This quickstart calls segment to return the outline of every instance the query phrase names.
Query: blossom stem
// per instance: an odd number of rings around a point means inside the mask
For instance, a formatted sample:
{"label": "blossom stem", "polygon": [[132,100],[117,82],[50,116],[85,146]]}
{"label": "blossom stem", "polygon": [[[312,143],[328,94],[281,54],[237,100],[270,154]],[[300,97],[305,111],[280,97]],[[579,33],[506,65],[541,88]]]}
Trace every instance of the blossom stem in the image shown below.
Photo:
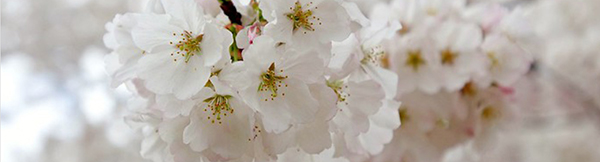
{"label": "blossom stem", "polygon": [[237,43],[235,39],[237,35],[237,34],[243,27],[240,25],[234,24],[230,24],[226,26],[226,29],[230,31],[232,34],[233,38],[233,42],[229,48],[230,55],[233,62],[240,61],[242,61],[243,60],[241,54],[242,49],[240,49],[237,47]]}

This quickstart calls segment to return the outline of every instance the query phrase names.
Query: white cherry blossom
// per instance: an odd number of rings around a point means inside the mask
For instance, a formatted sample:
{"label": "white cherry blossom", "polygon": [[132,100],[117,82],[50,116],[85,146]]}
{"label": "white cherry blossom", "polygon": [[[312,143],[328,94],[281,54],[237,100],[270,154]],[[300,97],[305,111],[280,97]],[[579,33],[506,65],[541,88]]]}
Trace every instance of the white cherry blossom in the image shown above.
{"label": "white cherry blossom", "polygon": [[317,54],[309,52],[299,52],[294,49],[285,47],[273,41],[270,37],[263,36],[255,39],[253,44],[244,51],[243,71],[241,75],[246,79],[232,81],[235,87],[239,88],[240,93],[248,105],[260,113],[267,131],[279,133],[286,130],[293,124],[306,123],[312,121],[317,110],[318,104],[317,100],[311,95],[307,84],[314,83],[319,81],[324,69],[323,60],[319,58]]}
{"label": "white cherry blossom", "polygon": [[199,91],[209,79],[211,71],[211,67],[226,56],[228,56],[228,48],[232,41],[231,33],[226,30],[208,22],[203,18],[202,11],[194,1],[190,0],[169,2],[163,1],[166,13],[165,15],[150,14],[142,17],[138,20],[138,24],[132,30],[132,34],[134,42],[140,49],[144,50],[140,55],[144,55],[138,62],[139,71],[138,76],[145,81],[147,88],[156,93],[161,94],[173,94],[180,99],[188,99]]}
{"label": "white cherry blossom", "polygon": [[483,38],[480,28],[473,24],[458,22],[449,20],[443,23],[435,30],[434,39],[436,39],[437,50],[442,66],[440,75],[446,90],[451,92],[456,91],[463,87],[471,78],[473,76],[482,76],[486,74],[485,67],[485,56],[478,50]]}
{"label": "white cherry blossom", "polygon": [[516,43],[506,36],[501,34],[493,34],[486,37],[481,47],[485,56],[487,56],[485,63],[488,75],[479,77],[475,77],[476,82],[481,86],[488,86],[493,83],[496,83],[502,86],[510,86],[514,83],[524,74],[528,71],[532,60],[532,56]]}
{"label": "white cherry blossom", "polygon": [[323,44],[327,44],[331,41],[340,41],[346,38],[350,33],[350,19],[348,14],[338,1],[332,0],[264,0],[260,2],[260,6],[263,11],[263,15],[269,23],[265,27],[264,33],[271,36],[277,41],[292,44],[300,50],[312,49],[320,46]]}
{"label": "white cherry blossom", "polygon": [[235,91],[220,81],[216,77],[212,77],[209,82],[215,88],[195,100],[196,104],[190,115],[190,122],[183,131],[183,142],[189,145],[191,149],[197,152],[201,152],[207,150],[211,151],[225,159],[232,159],[240,157],[249,146],[252,138],[251,132],[254,125],[251,119],[253,119],[253,111],[243,103]]}
{"label": "white cherry blossom", "polygon": [[107,62],[110,63],[107,67],[113,69],[108,71],[112,78],[111,86],[116,87],[126,81],[136,77],[137,65],[137,61],[141,58],[143,51],[134,44],[131,34],[131,30],[137,24],[137,18],[143,14],[129,13],[123,15],[116,15],[113,20],[105,25],[105,28],[109,31],[104,35],[103,39],[106,46],[113,50],[111,54],[106,57],[113,57],[111,58],[107,58]]}
{"label": "white cherry blossom", "polygon": [[394,47],[391,47],[389,55],[390,63],[390,69],[398,74],[398,93],[408,93],[417,90],[433,94],[439,91],[442,86],[439,74],[442,65],[441,61],[441,57],[436,49],[434,48],[436,43],[430,35],[431,29],[415,29],[401,38],[401,39],[394,43]]}
{"label": "white cherry blossom", "polygon": [[[106,26],[105,44],[111,51],[105,60],[113,88],[123,84],[133,95],[125,121],[143,135],[140,154],[143,158],[157,162],[220,161],[240,162],[309,161],[421,161],[462,160],[485,161],[474,155],[485,153],[475,149],[494,141],[503,128],[520,121],[516,108],[508,104],[511,93],[520,89],[511,86],[529,71],[533,58],[528,52],[535,47],[533,29],[543,30],[539,34],[552,32],[570,27],[561,24],[545,29],[529,28],[531,22],[521,18],[529,13],[525,7],[505,8],[506,4],[460,0],[377,0],[371,1],[339,0],[229,0],[150,0],[143,12],[118,15]],[[544,42],[552,42],[554,46],[545,49],[551,53],[578,49],[593,54],[598,33],[582,27],[589,36],[579,43],[564,44],[559,39],[574,40],[577,32],[559,33]],[[548,17],[541,22],[557,22]]]}

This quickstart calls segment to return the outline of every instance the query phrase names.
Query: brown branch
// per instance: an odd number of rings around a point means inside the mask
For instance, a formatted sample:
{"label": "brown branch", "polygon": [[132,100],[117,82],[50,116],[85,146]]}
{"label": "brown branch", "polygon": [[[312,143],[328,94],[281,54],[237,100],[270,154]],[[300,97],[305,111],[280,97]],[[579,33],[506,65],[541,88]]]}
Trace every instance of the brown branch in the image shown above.
{"label": "brown branch", "polygon": [[241,19],[242,15],[238,12],[231,0],[219,0],[220,4],[221,4],[220,7],[222,10],[228,17],[231,22],[232,23],[240,25],[243,25],[241,21]]}

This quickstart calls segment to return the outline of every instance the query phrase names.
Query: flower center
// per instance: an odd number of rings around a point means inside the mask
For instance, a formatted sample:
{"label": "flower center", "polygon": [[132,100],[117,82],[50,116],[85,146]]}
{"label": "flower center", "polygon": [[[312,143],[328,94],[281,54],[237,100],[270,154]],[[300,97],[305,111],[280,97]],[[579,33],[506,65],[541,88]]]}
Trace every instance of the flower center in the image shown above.
{"label": "flower center", "polygon": [[425,64],[426,63],[424,59],[423,59],[421,55],[421,51],[420,50],[414,51],[410,50],[409,52],[408,50],[408,58],[405,63],[408,66],[412,67],[414,71],[418,71],[418,70],[420,66]]}
{"label": "flower center", "polygon": [[405,107],[401,107],[399,111],[399,116],[401,121],[401,125],[403,125],[410,120],[410,118],[408,114],[408,109]]}
{"label": "flower center", "polygon": [[[293,31],[297,31],[299,28],[303,28],[309,31],[316,31],[313,27],[314,23],[310,21],[312,20],[311,19],[319,21],[317,25],[321,25],[320,19],[315,16],[313,16],[313,12],[309,9],[305,11],[303,10],[302,9],[303,5],[301,5],[299,1],[296,1],[294,6],[290,8],[290,12],[284,15],[293,22]],[[313,2],[309,2],[306,6],[306,7],[310,6]],[[317,10],[317,7],[313,8]],[[306,34],[306,31],[304,31],[304,34]]]}
{"label": "flower center", "polygon": [[[275,65],[273,62],[269,67],[269,69],[261,75],[261,82],[258,87],[258,91],[261,92],[265,92],[270,91],[271,93],[270,95],[272,100],[278,96],[278,89],[282,87],[283,84],[285,88],[289,86],[281,81],[285,80],[289,76],[281,76],[276,74]],[[283,69],[278,72],[283,73]],[[285,96],[285,93],[282,93],[282,96]],[[269,99],[265,99],[266,102]]]}
{"label": "flower center", "polygon": [[233,96],[227,95],[216,95],[214,96],[206,99],[202,102],[205,102],[209,105],[203,110],[207,113],[210,108],[210,112],[213,112],[206,118],[212,122],[210,123],[215,123],[215,121],[221,124],[221,114],[223,117],[228,115],[226,114],[228,113],[232,114],[234,113],[234,109],[229,105],[229,99]]}
{"label": "flower center", "polygon": [[499,60],[496,56],[496,53],[494,52],[488,52],[487,55],[488,57],[491,61],[490,69],[493,69],[499,66],[500,64]]}
{"label": "flower center", "polygon": [[455,60],[458,55],[450,50],[450,49],[446,48],[448,49],[443,50],[441,53],[442,60],[442,64],[451,65],[453,65]]}
{"label": "flower center", "polygon": [[477,92],[477,88],[475,84],[471,81],[469,82],[467,82],[460,91],[461,94],[465,96],[474,96]]}
{"label": "flower center", "polygon": [[[171,56],[176,57],[180,56],[183,57],[185,63],[188,63],[190,58],[201,51],[200,43],[201,43],[203,38],[203,34],[200,34],[194,37],[192,31],[185,31],[184,29],[183,33],[178,34],[183,38],[179,41],[174,43],[175,42],[168,42],[172,45],[175,45],[176,51],[172,53],[171,52]],[[173,36],[177,36],[177,34],[173,32]],[[177,58],[174,58],[174,61],[177,62]]]}
{"label": "flower center", "polygon": [[488,106],[483,109],[481,113],[481,117],[486,120],[491,120],[498,119],[501,115],[501,113],[495,108],[491,106]]}
{"label": "flower center", "polygon": [[337,96],[337,103],[344,103],[347,105],[348,105],[348,101],[347,103],[346,98],[350,96],[350,94],[345,92],[345,89],[349,88],[348,87],[348,86],[343,84],[345,83],[341,80],[334,81],[330,81],[328,80],[326,84],[329,87],[334,91]]}
{"label": "flower center", "polygon": [[374,65],[379,66],[380,62],[380,59],[384,56],[385,52],[382,48],[381,50],[381,46],[374,46],[376,47],[368,48],[362,48],[362,52],[363,50],[364,57],[361,61],[362,64],[369,64],[369,63]]}

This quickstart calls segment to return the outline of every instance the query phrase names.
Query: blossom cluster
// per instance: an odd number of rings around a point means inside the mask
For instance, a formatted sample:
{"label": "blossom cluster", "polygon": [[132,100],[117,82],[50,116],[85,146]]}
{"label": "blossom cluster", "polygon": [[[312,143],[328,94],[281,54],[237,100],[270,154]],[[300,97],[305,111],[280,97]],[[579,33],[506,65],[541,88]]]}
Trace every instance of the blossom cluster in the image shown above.
{"label": "blossom cluster", "polygon": [[105,58],[114,88],[123,84],[136,95],[128,102],[132,114],[125,118],[129,124],[142,130],[144,137],[141,147],[141,156],[154,161],[400,161],[435,161],[451,143],[485,134],[485,129],[500,119],[509,118],[510,110],[503,100],[514,91],[509,87],[528,71],[533,58],[516,40],[529,34],[520,27],[514,28],[521,23],[516,10],[511,11],[496,3],[468,3],[464,0],[413,0],[375,1],[369,4],[360,1],[346,0],[252,0],[247,4],[234,0],[163,0],[149,2],[144,12],[118,15],[106,25],[108,32],[104,38],[105,45],[113,51]]}

